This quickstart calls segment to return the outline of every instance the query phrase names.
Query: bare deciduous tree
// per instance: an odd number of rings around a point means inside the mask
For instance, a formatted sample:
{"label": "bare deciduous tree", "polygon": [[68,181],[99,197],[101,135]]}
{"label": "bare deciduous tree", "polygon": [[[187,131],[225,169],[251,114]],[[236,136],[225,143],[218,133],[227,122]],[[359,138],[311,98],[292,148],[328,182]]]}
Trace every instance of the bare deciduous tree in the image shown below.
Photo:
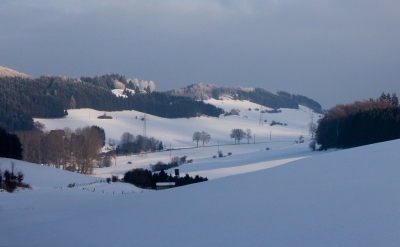
{"label": "bare deciduous tree", "polygon": [[156,87],[154,82],[150,80],[149,84],[148,85],[149,91],[150,93],[154,91]]}
{"label": "bare deciduous tree", "polygon": [[245,133],[245,137],[248,141],[248,145],[251,138],[252,140],[251,130],[250,129],[246,129]]}
{"label": "bare deciduous tree", "polygon": [[203,131],[201,133],[201,140],[203,144],[203,147],[205,143],[208,143],[211,138],[211,136],[207,133]]}
{"label": "bare deciduous tree", "polygon": [[124,132],[121,137],[121,146],[125,144],[133,143],[135,139],[134,136],[133,134],[132,136],[132,134],[128,132]]}
{"label": "bare deciduous tree", "polygon": [[141,82],[141,86],[143,91],[147,91],[148,85],[149,85],[147,81],[142,80]]}
{"label": "bare deciduous tree", "polygon": [[102,139],[101,141],[100,133],[95,129],[88,126],[84,128],[76,131],[78,133],[82,136],[80,142],[82,148],[80,154],[80,161],[78,165],[78,172],[85,174],[91,174],[93,170],[93,165],[95,160],[98,159],[98,156],[101,149]]}
{"label": "bare deciduous tree", "polygon": [[230,137],[235,139],[235,145],[237,140],[240,145],[240,140],[242,140],[245,136],[245,132],[241,129],[232,129],[231,132]]}
{"label": "bare deciduous tree", "polygon": [[201,133],[199,132],[194,132],[193,137],[192,135],[192,140],[197,142],[197,146],[198,148],[198,143],[201,139]]}

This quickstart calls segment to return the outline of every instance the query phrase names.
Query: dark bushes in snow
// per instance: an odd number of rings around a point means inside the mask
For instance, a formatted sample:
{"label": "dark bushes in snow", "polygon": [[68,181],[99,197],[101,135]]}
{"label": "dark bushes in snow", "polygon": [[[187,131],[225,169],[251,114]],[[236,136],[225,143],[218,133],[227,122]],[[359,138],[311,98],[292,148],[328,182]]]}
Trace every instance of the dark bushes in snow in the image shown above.
{"label": "dark bushes in snow", "polygon": [[[166,164],[160,161],[158,162],[154,165],[150,165],[153,172],[155,172],[163,170],[167,170],[174,167],[177,167],[183,164],[188,163],[189,163],[187,160],[187,156],[183,156],[179,158],[178,156],[174,156],[168,164]],[[192,160],[190,160],[190,163],[194,161]]]}
{"label": "dark bushes in snow", "polygon": [[13,162],[11,165],[11,171],[10,171],[6,169],[3,173],[0,169],[0,190],[2,191],[4,190],[11,193],[15,191],[18,188],[25,188],[30,189],[31,187],[27,184],[22,182],[24,178],[24,174],[21,171],[15,172],[15,165]]}
{"label": "dark bushes in snow", "polygon": [[138,187],[143,188],[156,189],[156,183],[161,182],[175,182],[176,187],[200,182],[207,181],[209,179],[201,177],[197,175],[193,178],[187,174],[183,177],[175,176],[165,173],[163,169],[158,173],[152,173],[151,171],[142,169],[134,169],[124,174],[124,181],[133,184]]}

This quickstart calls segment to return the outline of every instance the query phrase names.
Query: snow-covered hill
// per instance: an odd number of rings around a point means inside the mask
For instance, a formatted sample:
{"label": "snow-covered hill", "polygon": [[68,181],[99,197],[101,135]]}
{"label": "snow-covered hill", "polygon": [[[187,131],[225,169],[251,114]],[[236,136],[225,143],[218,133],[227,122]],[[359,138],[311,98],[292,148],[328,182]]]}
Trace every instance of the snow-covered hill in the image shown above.
{"label": "snow-covered hill", "polygon": [[[292,147],[307,147],[307,143],[303,144],[294,144],[299,139],[300,135],[304,135],[306,140],[310,139],[307,126],[310,121],[316,121],[320,115],[303,106],[299,109],[281,109],[283,113],[260,113],[261,109],[260,105],[245,101],[236,101],[227,98],[223,100],[212,100],[205,101],[227,111],[234,109],[240,110],[240,116],[222,116],[218,118],[208,117],[170,119],[147,115],[146,128],[146,134],[162,141],[165,147],[175,149],[171,153],[167,152],[149,154],[145,157],[135,155],[117,158],[117,167],[95,169],[94,173],[98,176],[107,177],[111,174],[122,174],[135,167],[146,167],[159,161],[168,162],[171,156],[182,156],[187,155],[189,159],[193,159],[195,163],[204,162],[223,163],[230,159],[237,160],[237,154],[249,154],[245,157],[255,156],[253,153],[264,152],[265,156],[274,157],[277,150]],[[106,134],[106,143],[110,139],[114,139],[118,143],[123,132],[129,132],[135,135],[143,135],[143,128],[144,124],[142,120],[143,113],[135,111],[105,112],[114,119],[98,119],[97,117],[105,113],[89,109],[78,109],[69,111],[69,115],[65,118],[57,119],[34,119],[45,124],[47,130],[60,129],[67,127],[73,129],[90,125],[96,125],[102,127]],[[230,138],[231,130],[237,128],[252,130],[252,140],[241,140],[242,145],[232,145],[236,142]],[[201,142],[198,149],[186,149],[196,147],[196,143],[192,141],[192,134],[197,131],[205,131],[211,135],[211,140],[203,148]],[[222,151],[225,155],[229,152],[233,153],[233,157],[215,160],[211,158],[217,154],[218,150]],[[240,159],[239,166],[255,162],[251,159]],[[269,126],[272,120],[287,124],[286,126],[280,125]],[[296,153],[295,148],[288,151]],[[310,154],[302,154],[299,156],[306,156]],[[266,152],[266,148],[271,149]]]}
{"label": "snow-covered hill", "polygon": [[[400,179],[399,154],[400,140],[329,153],[321,152],[316,156],[305,158],[280,166],[239,175],[220,178],[197,184],[161,191],[141,191],[132,189],[129,194],[122,194],[124,184],[118,183],[111,185],[100,183],[87,185],[93,192],[83,188],[60,189],[53,186],[65,186],[69,181],[81,184],[93,182],[94,178],[28,163],[16,161],[16,167],[26,172],[26,179],[33,187],[33,191],[20,191],[13,194],[0,193],[0,246],[7,246],[147,246],[400,246]],[[290,151],[278,150],[281,159],[290,158]],[[11,159],[0,159],[3,169],[8,169]],[[268,152],[259,152],[251,155],[255,159],[261,159]],[[296,146],[300,153],[306,151],[307,147]],[[212,160],[202,165],[213,167]],[[241,154],[235,160],[241,160]]]}
{"label": "snow-covered hill", "polygon": [[10,69],[6,67],[0,66],[0,77],[17,77],[28,78],[32,78],[32,77],[26,74],[21,73],[17,71]]}
{"label": "snow-covered hill", "polygon": [[[166,145],[170,143],[175,147],[183,147],[194,146],[195,144],[192,140],[192,134],[196,131],[207,131],[211,136],[211,140],[209,144],[231,144],[235,141],[229,137],[230,131],[234,128],[251,129],[253,134],[256,134],[256,142],[275,140],[289,140],[293,142],[301,135],[308,136],[308,130],[307,124],[312,120],[312,111],[305,107],[298,109],[282,109],[282,113],[262,114],[254,109],[260,109],[259,105],[246,101],[225,100],[221,101],[212,99],[205,102],[216,106],[228,111],[235,109],[240,109],[240,116],[224,116],[222,115],[218,118],[209,117],[170,119],[147,115],[146,132],[147,136],[152,136],[163,141]],[[90,109],[78,109],[74,110],[68,110],[69,115],[65,118],[57,119],[34,119],[45,124],[47,130],[60,129],[67,127],[73,129],[89,125],[96,125],[105,129],[106,135],[106,139],[114,139],[118,143],[123,132],[129,132],[135,135],[143,134],[143,122],[141,119],[143,113],[135,111],[106,112],[107,115],[113,117],[113,119],[98,119],[97,117],[105,113]],[[273,120],[287,124],[287,126],[279,126],[281,125],[269,126]],[[313,113],[313,121],[315,122],[320,115]],[[262,119],[262,125],[260,125],[260,115]]]}
{"label": "snow-covered hill", "polygon": [[[0,193],[0,246],[108,246],[112,245],[163,246],[400,246],[400,191],[399,140],[340,151],[320,152],[311,152],[308,147],[307,125],[312,118],[316,119],[320,116],[303,107],[298,110],[282,109],[282,113],[261,114],[266,123],[260,125],[260,106],[251,103],[225,99],[221,101],[213,100],[207,101],[227,110],[238,109],[241,116],[202,117],[189,119],[166,119],[148,115],[147,134],[163,141],[165,146],[171,145],[174,150],[148,154],[144,157],[137,155],[118,157],[115,165],[108,168],[96,168],[92,177],[20,161],[0,158],[0,167],[3,171],[10,168],[11,162],[16,163],[16,169],[25,172],[25,181],[33,187],[31,191],[18,191],[13,194]],[[167,161],[172,157],[185,155],[194,162],[179,167],[181,174],[199,175],[209,177],[210,181],[162,191],[143,190],[126,183],[105,183],[104,178],[113,175],[121,175],[128,170],[138,167],[146,167],[159,161]],[[133,111],[107,112],[114,119],[96,119],[104,113],[88,109],[70,111],[66,119],[35,119],[46,124],[48,130],[66,127],[75,128],[90,125],[97,125],[105,129],[107,138],[118,140],[123,132],[130,132],[135,135],[143,133],[143,122],[139,120],[142,113]],[[232,128],[251,129],[257,140],[242,140],[242,145],[235,145],[229,135]],[[213,139],[204,147],[196,148],[191,135],[196,131],[207,131]],[[302,133],[307,142],[298,144],[294,143]],[[227,156],[213,159],[219,149]],[[269,126],[272,120],[288,124]],[[68,184],[75,184],[74,188],[68,188]]]}

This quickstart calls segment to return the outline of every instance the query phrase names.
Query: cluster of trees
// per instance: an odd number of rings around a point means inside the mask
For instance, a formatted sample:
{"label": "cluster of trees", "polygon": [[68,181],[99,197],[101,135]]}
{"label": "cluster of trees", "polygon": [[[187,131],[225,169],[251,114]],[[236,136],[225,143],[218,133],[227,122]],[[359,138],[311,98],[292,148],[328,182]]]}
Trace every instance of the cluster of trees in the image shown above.
{"label": "cluster of trees", "polygon": [[230,137],[235,139],[235,145],[236,143],[240,144],[240,141],[243,139],[247,139],[249,144],[251,138],[252,138],[251,130],[250,129],[246,129],[246,131],[245,131],[241,129],[232,129],[231,132]]}
{"label": "cluster of trees", "polygon": [[197,84],[193,84],[186,87],[168,92],[172,95],[179,96],[189,97],[198,100],[207,100],[212,98],[219,99],[223,95],[232,95],[236,96],[238,91],[253,91],[253,88],[234,87],[218,86],[214,85],[205,83],[199,83]]}
{"label": "cluster of trees", "polygon": [[147,188],[156,189],[156,183],[161,182],[175,182],[175,187],[206,181],[209,179],[201,177],[197,175],[193,178],[187,174],[183,177],[169,175],[162,170],[161,172],[157,173],[152,173],[151,171],[142,169],[134,169],[129,171],[124,174],[124,181],[133,184],[138,187],[143,188]]}
{"label": "cluster of trees", "polygon": [[94,77],[71,78],[48,76],[43,76],[35,79],[29,78],[14,77],[0,78],[0,118],[0,126],[9,131],[18,130],[33,130],[33,117],[38,118],[61,118],[68,114],[67,109],[89,108],[101,111],[135,110],[162,117],[174,118],[187,117],[195,117],[203,114],[217,117],[224,112],[223,110],[212,105],[185,97],[172,96],[166,93],[154,92],[155,87],[154,83],[143,81],[143,86],[145,86],[148,93],[133,93],[127,92],[127,97],[117,97],[111,91],[117,84],[122,82],[122,86],[133,85],[136,83],[118,75],[105,76],[103,77]]}
{"label": "cluster of trees", "polygon": [[287,126],[287,124],[286,123],[282,123],[278,121],[273,120],[270,124],[270,126],[279,125]]}
{"label": "cluster of trees", "polygon": [[22,182],[24,178],[24,175],[22,171],[16,171],[15,167],[15,163],[12,162],[11,165],[11,171],[10,171],[6,169],[4,172],[0,169],[0,189],[3,189],[10,193],[14,191],[18,187],[26,188],[30,188],[31,187],[27,184]]}
{"label": "cluster of trees", "polygon": [[323,111],[321,105],[317,102],[305,96],[292,94],[289,93],[284,91],[278,91],[278,95],[286,97],[291,99],[300,105],[302,105],[306,106],[314,111],[314,112],[319,113],[323,113]]}
{"label": "cluster of trees", "polygon": [[195,141],[196,141],[197,145],[198,148],[198,142],[201,141],[202,141],[204,147],[204,144],[209,142],[211,138],[210,134],[206,133],[208,132],[201,131],[203,132],[194,132],[193,137],[192,135],[192,140]]}
{"label": "cluster of trees", "polygon": [[233,115],[239,116],[240,110],[236,109],[232,109],[228,112],[225,112],[224,116],[228,116]]}
{"label": "cluster of trees", "polygon": [[162,141],[160,141],[152,137],[149,138],[145,136],[139,135],[136,136],[136,137],[132,134],[128,132],[124,132],[121,137],[120,143],[121,144],[116,147],[116,154],[135,154],[143,152],[153,152],[158,150],[162,150],[164,149]]}
{"label": "cluster of trees", "polygon": [[16,133],[21,141],[23,149],[23,156],[24,160],[33,163],[49,165],[66,170],[87,174],[91,174],[93,170],[95,163],[99,158],[101,148],[105,143],[105,136],[104,129],[97,126],[87,126],[83,128],[79,128],[73,131],[69,128],[65,128],[61,130],[52,130],[49,132],[43,132],[43,125],[37,124],[37,128],[30,131],[17,131]]}
{"label": "cluster of trees", "polygon": [[354,103],[345,105],[337,105],[329,110],[322,119],[319,120],[316,132],[316,142],[321,145],[320,149],[337,148],[349,148],[364,145],[391,140],[400,138],[400,114],[399,101],[396,94],[388,94],[382,93],[381,97],[375,100],[358,101]]}
{"label": "cluster of trees", "polygon": [[315,112],[322,113],[321,105],[317,102],[304,96],[291,94],[283,91],[280,91],[276,94],[270,92],[262,88],[250,88],[236,87],[218,86],[210,84],[198,83],[177,90],[173,90],[169,92],[171,95],[191,97],[197,100],[206,100],[211,98],[218,99],[224,95],[231,95],[237,100],[248,100],[255,103],[272,108],[288,108],[297,109],[299,108],[299,104],[304,105],[314,110]]}
{"label": "cluster of trees", "polygon": [[131,89],[135,91],[135,93],[139,93],[143,91],[150,93],[154,91],[156,87],[154,82],[150,80],[151,81],[142,80],[139,84],[139,80],[137,78],[131,79],[127,79],[125,76],[117,74],[106,74],[106,75],[91,77],[81,77],[80,80],[86,83],[92,84],[96,86],[108,89],[127,88]]}
{"label": "cluster of trees", "polygon": [[210,104],[207,104],[201,101],[197,101],[187,97],[175,96],[169,95],[165,93],[157,92],[142,94],[133,94],[127,91],[127,98],[120,98],[126,105],[124,106],[125,108],[147,113],[161,117],[171,118],[192,117],[197,117],[202,115],[206,115],[216,117],[225,112],[220,108],[218,108]]}
{"label": "cluster of trees", "polygon": [[192,160],[187,160],[187,156],[183,156],[179,158],[178,156],[174,156],[168,164],[164,164],[166,163],[160,161],[158,162],[154,165],[150,164],[150,166],[153,172],[165,170],[167,170],[174,167],[177,167],[186,163],[190,163],[194,161]]}
{"label": "cluster of trees", "polygon": [[8,133],[6,130],[0,127],[0,157],[10,158],[14,159],[21,160],[23,156],[22,151],[22,146],[20,141],[17,135]]}

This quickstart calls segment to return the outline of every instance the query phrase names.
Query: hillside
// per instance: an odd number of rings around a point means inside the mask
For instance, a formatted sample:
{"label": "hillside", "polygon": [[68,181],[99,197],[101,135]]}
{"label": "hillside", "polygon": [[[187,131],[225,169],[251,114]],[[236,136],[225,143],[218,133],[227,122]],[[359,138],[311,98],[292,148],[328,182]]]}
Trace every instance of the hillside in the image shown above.
{"label": "hillside", "polygon": [[200,83],[196,84],[193,84],[183,88],[166,92],[172,95],[189,97],[198,100],[219,99],[228,96],[238,100],[247,100],[265,107],[275,108],[285,108],[298,109],[300,104],[307,107],[318,113],[322,113],[321,105],[317,102],[304,96],[291,94],[287,92],[281,91],[275,94],[263,88],[246,88],[238,86],[234,87],[220,86],[204,83]]}
{"label": "hillside", "polygon": [[219,116],[223,111],[209,104],[204,103],[203,100],[228,97],[238,100],[248,100],[262,107],[299,109],[299,105],[305,106],[318,113],[323,113],[320,104],[304,96],[291,94],[284,92],[272,93],[263,88],[222,87],[201,83],[189,86],[185,88],[168,92],[155,92],[156,87],[153,81],[143,81],[127,79],[124,75],[114,74],[92,77],[70,78],[59,76],[42,76],[34,78],[4,67],[0,67],[1,74],[0,79],[0,105],[4,106],[0,110],[0,126],[8,131],[29,130],[33,129],[33,118],[61,118],[66,116],[71,109],[91,108],[100,111],[111,111],[134,110],[160,117],[171,118],[189,118],[204,115],[215,117]]}
{"label": "hillside", "polygon": [[0,103],[3,107],[0,110],[0,126],[10,131],[19,130],[30,130],[33,126],[33,118],[61,118],[67,115],[67,110],[85,108],[90,108],[101,111],[136,110],[162,117],[171,118],[195,117],[200,115],[217,116],[223,112],[213,106],[200,101],[196,101],[190,98],[177,96],[171,96],[161,92],[150,92],[130,93],[133,91],[129,91],[124,95],[127,97],[118,97],[114,95],[109,87],[108,82],[113,84],[109,86],[114,88],[120,84],[108,77],[103,80],[95,80],[91,81],[87,78],[84,80],[73,78],[43,76],[34,79],[15,77],[6,77],[0,78]]}
{"label": "hillside", "polygon": [[28,78],[32,78],[32,77],[26,74],[21,73],[17,71],[10,69],[6,67],[0,66],[0,77],[13,77]]}
{"label": "hillside", "polygon": [[[251,102],[227,98],[222,100],[209,99],[205,102],[228,111],[233,108],[238,110],[240,116],[232,115],[216,118],[203,116],[194,118],[169,119],[148,115],[147,135],[161,139],[166,145],[171,144],[173,150],[142,155],[119,156],[110,168],[95,168],[93,177],[24,162],[0,158],[1,170],[9,169],[11,162],[16,162],[16,169],[25,172],[25,181],[34,188],[30,191],[18,191],[14,194],[0,193],[0,217],[5,224],[0,224],[0,245],[59,246],[107,246],[111,245],[188,246],[263,246],[267,244],[273,246],[399,246],[400,240],[397,233],[400,229],[400,199],[394,195],[400,193],[398,157],[399,140],[339,151],[313,152],[309,151],[306,124],[314,117],[320,117],[307,108],[284,109],[279,113],[261,113],[255,109],[260,106]],[[167,161],[172,157],[186,155],[194,162],[179,167],[181,174],[207,176],[209,181],[187,186],[160,191],[143,190],[126,183],[104,183],[104,178],[114,175],[122,176],[126,171],[139,167],[148,169],[158,161]],[[45,123],[47,130],[66,127],[75,128],[90,125],[97,125],[103,127],[108,138],[118,140],[123,132],[128,131],[135,135],[142,134],[143,122],[135,118],[144,113],[135,111],[106,112],[114,119],[97,119],[103,112],[87,109],[74,109],[63,119],[34,119]],[[231,128],[250,128],[256,138],[235,146],[229,135]],[[203,147],[196,148],[191,136],[193,132],[202,130],[211,134],[211,141]],[[295,144],[304,130],[306,143]],[[227,156],[222,158],[212,158],[220,150]],[[272,120],[288,124],[270,126]],[[260,116],[267,122],[260,126]],[[74,188],[66,188],[70,184],[76,184]]]}
{"label": "hillside", "polygon": [[[79,188],[65,189],[68,181],[84,184],[99,178],[85,179],[83,175],[73,174],[55,169],[17,161],[17,169],[26,170],[26,179],[33,187],[33,191],[21,191],[14,194],[0,193],[0,216],[2,220],[0,245],[43,246],[108,246],[112,245],[165,246],[276,246],[398,246],[400,242],[398,233],[400,229],[400,199],[396,195],[400,193],[399,173],[397,151],[400,147],[400,141],[389,142],[329,153],[303,159],[269,169],[216,179],[198,184],[156,192],[136,190],[134,186],[129,190],[120,183],[110,185],[102,183],[88,184],[87,189],[97,189],[93,192]],[[10,160],[1,158],[2,169],[8,168]],[[121,190],[130,191],[130,194],[122,194]],[[53,186],[64,186],[63,190]],[[120,191],[113,195],[110,191]],[[263,155],[260,151],[256,156]],[[240,155],[235,158],[240,161]]]}

